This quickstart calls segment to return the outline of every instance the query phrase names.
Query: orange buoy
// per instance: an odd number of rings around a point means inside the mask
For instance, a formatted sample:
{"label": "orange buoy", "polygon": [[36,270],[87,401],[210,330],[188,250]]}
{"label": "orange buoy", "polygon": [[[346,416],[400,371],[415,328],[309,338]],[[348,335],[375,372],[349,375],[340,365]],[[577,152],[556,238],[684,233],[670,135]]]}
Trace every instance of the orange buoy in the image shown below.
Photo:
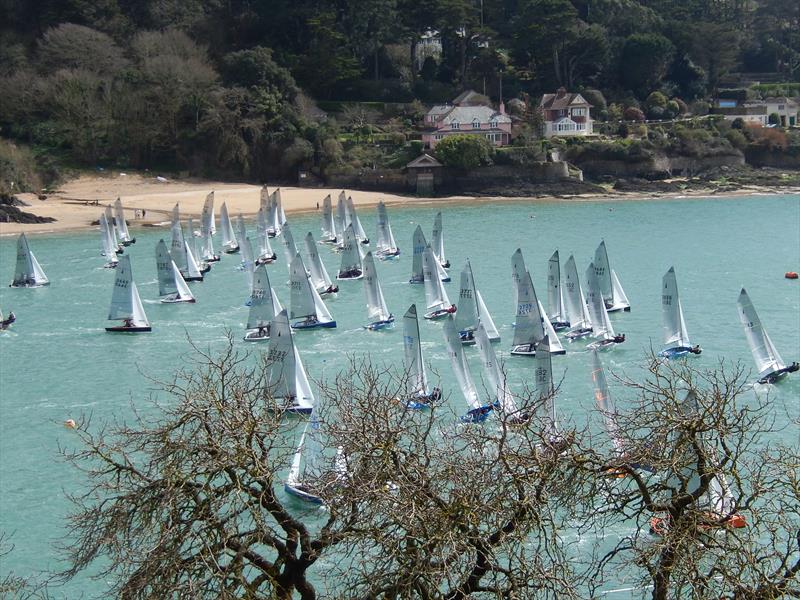
{"label": "orange buoy", "polygon": [[743,528],[747,526],[746,521],[744,517],[738,514],[734,514],[726,521],[725,525],[729,527],[736,528]]}
{"label": "orange buoy", "polygon": [[67,419],[64,423],[64,427],[71,429],[76,429],[77,427],[77,423],[72,419]]}
{"label": "orange buoy", "polygon": [[788,279],[798,279],[798,273],[796,272],[790,271],[785,273],[785,278]]}

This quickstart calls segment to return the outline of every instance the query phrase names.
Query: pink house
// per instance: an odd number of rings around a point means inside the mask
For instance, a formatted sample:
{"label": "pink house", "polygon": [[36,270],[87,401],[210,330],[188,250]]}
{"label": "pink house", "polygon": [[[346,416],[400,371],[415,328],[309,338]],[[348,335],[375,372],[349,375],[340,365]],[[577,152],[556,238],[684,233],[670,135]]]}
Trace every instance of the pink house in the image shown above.
{"label": "pink house", "polygon": [[484,98],[473,91],[467,91],[458,96],[451,104],[437,105],[430,109],[424,118],[422,137],[423,144],[427,148],[433,149],[439,141],[450,135],[482,135],[495,146],[509,145],[511,136],[511,119],[505,112],[503,102],[500,103],[499,112],[487,105],[480,103]]}
{"label": "pink house", "polygon": [[584,136],[593,134],[593,123],[590,113],[591,105],[578,93],[568,93],[563,87],[558,89],[557,94],[545,94],[542,99],[540,105],[544,120],[543,133],[545,137],[560,136]]}

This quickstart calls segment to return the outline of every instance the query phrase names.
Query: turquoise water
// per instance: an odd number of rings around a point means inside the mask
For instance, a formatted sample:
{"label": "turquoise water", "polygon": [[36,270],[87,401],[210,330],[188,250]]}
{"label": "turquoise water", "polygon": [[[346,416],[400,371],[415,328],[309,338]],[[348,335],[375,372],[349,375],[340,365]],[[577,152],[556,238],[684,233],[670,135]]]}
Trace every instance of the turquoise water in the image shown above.
{"label": "turquoise water", "polygon": [[[631,312],[610,317],[617,331],[627,334],[627,342],[604,356],[607,368],[634,370],[651,344],[658,350],[661,342],[660,285],[663,273],[674,264],[689,334],[705,350],[695,364],[712,367],[721,356],[753,365],[736,312],[736,297],[744,285],[776,346],[787,362],[800,358],[800,283],[784,279],[785,270],[800,271],[800,196],[771,196],[651,201],[550,203],[514,202],[439,207],[444,211],[445,244],[453,281],[446,286],[452,301],[457,301],[459,273],[465,258],[470,258],[476,282],[504,340],[496,347],[506,362],[513,388],[531,376],[527,358],[509,358],[514,306],[510,274],[510,255],[520,246],[543,302],[548,258],[558,248],[563,262],[574,253],[581,277],[600,240],[605,238],[612,267],[616,270],[633,307]],[[62,421],[91,412],[94,422],[129,416],[131,399],[143,407],[152,385],[145,376],[166,378],[184,363],[189,350],[187,336],[200,345],[221,344],[227,328],[240,340],[247,314],[245,274],[237,270],[238,256],[224,256],[202,283],[191,283],[197,305],[158,304],[154,247],[169,230],[136,230],[137,243],[126,250],[131,256],[133,272],[154,333],[130,337],[104,333],[115,271],[103,269],[98,232],[29,237],[31,246],[52,283],[50,287],[30,290],[0,287],[0,308],[16,312],[19,321],[0,337],[0,530],[9,534],[16,549],[0,563],[0,577],[12,570],[21,576],[62,566],[54,546],[65,536],[66,491],[75,491],[81,479],[73,469],[58,460],[58,444],[69,446],[72,438]],[[385,332],[367,332],[362,282],[341,282],[338,298],[327,302],[339,328],[298,333],[295,338],[311,378],[327,378],[346,365],[348,353],[369,353],[373,361],[399,362],[402,356],[401,327]],[[424,286],[409,286],[411,235],[418,222],[429,237],[437,208],[429,207],[389,208],[394,233],[403,253],[398,260],[377,264],[388,306],[399,320],[412,301],[424,306]],[[564,377],[557,410],[573,420],[583,419],[592,400],[588,355],[583,344],[565,344],[568,355],[554,358],[555,378]],[[439,323],[420,322],[424,351],[448,391],[452,379]],[[278,262],[268,267],[272,283],[284,305],[288,303],[288,273],[278,241]],[[800,377],[795,375],[774,390],[774,401],[787,404],[797,417]],[[4,287],[13,277],[15,239],[0,239],[0,282]],[[307,230],[319,237],[319,215],[289,216],[295,239],[300,243]],[[78,591],[101,592],[104,584],[81,576],[58,593],[74,598]],[[323,247],[320,253],[330,273],[337,271],[339,257]],[[368,233],[375,233],[375,211],[361,209],[360,216]],[[459,413],[467,408],[462,396],[454,391],[448,400]],[[468,352],[476,380],[480,379],[477,349]],[[622,410],[626,402],[624,391],[612,389]],[[798,431],[788,430],[787,441],[797,441]]]}

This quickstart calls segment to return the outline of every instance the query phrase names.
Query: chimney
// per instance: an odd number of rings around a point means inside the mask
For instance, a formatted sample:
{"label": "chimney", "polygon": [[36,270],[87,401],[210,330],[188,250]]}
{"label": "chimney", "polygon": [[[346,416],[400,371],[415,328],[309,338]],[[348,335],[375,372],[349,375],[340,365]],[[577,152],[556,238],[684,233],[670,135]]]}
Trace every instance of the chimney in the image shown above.
{"label": "chimney", "polygon": [[503,115],[505,115],[505,106],[502,100],[501,100],[499,104],[499,113]]}
{"label": "chimney", "polygon": [[559,88],[558,88],[556,96],[557,100],[566,96],[566,90],[563,86]]}

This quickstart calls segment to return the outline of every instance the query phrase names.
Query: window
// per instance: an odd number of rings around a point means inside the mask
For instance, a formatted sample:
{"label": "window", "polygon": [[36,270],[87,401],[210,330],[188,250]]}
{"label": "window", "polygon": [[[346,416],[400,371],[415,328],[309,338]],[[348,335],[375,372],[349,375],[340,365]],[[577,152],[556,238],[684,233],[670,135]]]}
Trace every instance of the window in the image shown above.
{"label": "window", "polygon": [[460,123],[456,121],[452,121],[454,122],[451,122],[451,129],[456,130],[460,129]]}
{"label": "window", "polygon": [[477,119],[473,119],[472,124],[473,129],[480,129],[481,126],[479,120]]}
{"label": "window", "polygon": [[490,123],[490,127],[494,129],[498,128],[498,124],[497,120],[491,120]]}
{"label": "window", "polygon": [[785,110],[785,105],[778,105],[778,110]]}
{"label": "window", "polygon": [[434,136],[434,140],[438,141],[442,139],[443,137],[443,135],[441,134],[435,134]]}
{"label": "window", "polygon": [[585,109],[583,108],[574,108],[572,111],[572,116],[585,116]]}

